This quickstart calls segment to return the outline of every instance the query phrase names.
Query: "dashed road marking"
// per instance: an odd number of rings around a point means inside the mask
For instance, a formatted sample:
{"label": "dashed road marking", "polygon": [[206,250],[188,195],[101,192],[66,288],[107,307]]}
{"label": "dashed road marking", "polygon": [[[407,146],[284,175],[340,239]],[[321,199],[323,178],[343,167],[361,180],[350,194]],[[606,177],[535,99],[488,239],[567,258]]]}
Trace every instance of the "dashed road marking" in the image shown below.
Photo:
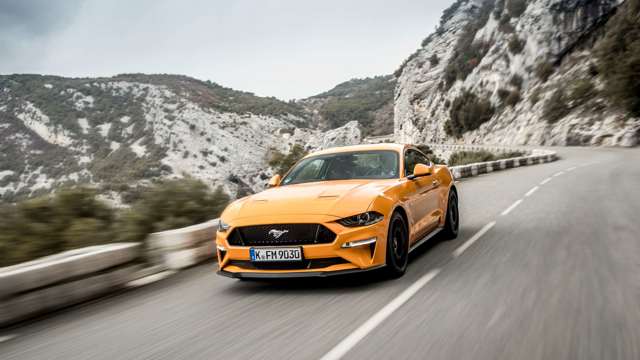
{"label": "dashed road marking", "polygon": [[539,189],[539,186],[535,186],[535,187],[529,190],[525,195],[525,197],[529,197],[530,196],[534,193]]}
{"label": "dashed road marking", "polygon": [[540,184],[540,185],[544,185],[548,183],[548,182],[552,180],[552,178],[551,177],[544,179]]}
{"label": "dashed road marking", "polygon": [[425,274],[370,318],[353,332],[345,338],[331,350],[320,359],[324,360],[335,360],[340,359],[344,356],[359,342],[412,297],[439,273],[441,269],[434,269]]}
{"label": "dashed road marking", "polygon": [[568,172],[570,172],[576,169],[578,167],[573,166],[575,167],[571,167],[565,170]]}
{"label": "dashed road marking", "polygon": [[10,335],[0,336],[0,343],[8,341],[18,336],[17,334],[8,334]]}
{"label": "dashed road marking", "polygon": [[563,175],[564,173],[564,171],[560,171],[553,175],[553,177],[557,177]]}
{"label": "dashed road marking", "polygon": [[495,226],[496,222],[497,221],[492,221],[486,225],[468,240],[453,252],[453,257],[456,258],[460,256],[465,251],[474,243],[494,226]]}
{"label": "dashed road marking", "polygon": [[508,214],[518,206],[523,200],[521,199],[519,200],[518,200],[501,213],[501,216],[504,216]]}

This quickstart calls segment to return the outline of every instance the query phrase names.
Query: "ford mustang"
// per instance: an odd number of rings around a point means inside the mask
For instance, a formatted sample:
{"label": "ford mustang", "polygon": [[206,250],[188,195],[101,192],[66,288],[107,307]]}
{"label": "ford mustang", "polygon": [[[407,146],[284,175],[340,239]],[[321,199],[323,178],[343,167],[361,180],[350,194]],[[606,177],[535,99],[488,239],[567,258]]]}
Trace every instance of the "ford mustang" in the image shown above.
{"label": "ford mustang", "polygon": [[381,269],[393,278],[403,275],[407,267],[409,253],[438,233],[445,238],[456,238],[459,225],[458,196],[452,174],[446,166],[434,164],[414,146],[395,144],[349,146],[330,149],[309,154],[293,166],[283,177],[276,175],[269,181],[270,188],[262,192],[236,200],[225,209],[219,220],[216,241],[220,275],[241,279],[268,278],[320,277]]}

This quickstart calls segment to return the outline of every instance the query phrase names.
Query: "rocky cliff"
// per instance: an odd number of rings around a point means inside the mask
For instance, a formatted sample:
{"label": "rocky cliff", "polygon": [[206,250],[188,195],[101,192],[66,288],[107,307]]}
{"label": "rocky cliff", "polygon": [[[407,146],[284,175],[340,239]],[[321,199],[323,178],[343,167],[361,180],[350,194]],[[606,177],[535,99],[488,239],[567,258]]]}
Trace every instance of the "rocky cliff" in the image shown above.
{"label": "rocky cliff", "polygon": [[33,75],[0,76],[0,201],[13,201],[50,192],[60,187],[81,184],[91,184],[116,201],[120,201],[120,195],[131,189],[157,179],[190,176],[201,179],[211,186],[222,185],[233,197],[240,188],[256,191],[264,187],[272,171],[267,164],[270,151],[287,152],[293,144],[300,144],[310,149],[356,143],[360,142],[360,131],[355,121],[327,132],[308,127],[312,118],[304,108],[294,103],[259,97],[183,76],[157,75],[123,75],[110,78],[78,79]]}
{"label": "rocky cliff", "polygon": [[[617,105],[607,88],[608,77],[602,57],[603,40],[620,21],[638,21],[637,13],[627,20],[619,18],[636,10],[635,5],[616,0],[458,0],[445,12],[435,33],[426,38],[419,49],[397,70],[398,82],[395,93],[395,115],[394,132],[397,140],[410,143],[427,142],[454,142],[496,144],[581,145],[608,145],[631,146],[640,143],[640,118],[631,108]],[[635,92],[631,84],[628,91]]]}

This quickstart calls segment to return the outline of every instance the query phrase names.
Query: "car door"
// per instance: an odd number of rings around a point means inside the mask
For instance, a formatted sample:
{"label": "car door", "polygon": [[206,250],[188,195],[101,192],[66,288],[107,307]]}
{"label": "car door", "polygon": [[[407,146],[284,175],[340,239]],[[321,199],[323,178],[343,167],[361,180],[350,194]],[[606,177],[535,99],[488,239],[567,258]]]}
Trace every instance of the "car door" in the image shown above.
{"label": "car door", "polygon": [[413,149],[406,149],[404,156],[404,174],[405,178],[404,191],[405,204],[407,208],[411,222],[411,244],[419,240],[437,225],[437,221],[434,221],[433,215],[433,211],[437,204],[437,196],[433,182],[434,178],[433,175],[416,178],[410,181],[407,177],[413,174],[415,164],[422,163],[429,166],[429,160],[421,153]]}

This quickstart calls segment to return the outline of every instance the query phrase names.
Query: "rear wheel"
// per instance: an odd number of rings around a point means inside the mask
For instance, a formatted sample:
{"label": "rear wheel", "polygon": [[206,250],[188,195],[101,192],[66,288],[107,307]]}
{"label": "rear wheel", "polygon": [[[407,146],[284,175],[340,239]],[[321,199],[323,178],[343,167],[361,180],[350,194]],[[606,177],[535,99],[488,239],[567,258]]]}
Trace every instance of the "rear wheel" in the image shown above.
{"label": "rear wheel", "polygon": [[443,238],[449,240],[457,238],[459,226],[459,221],[460,221],[458,205],[458,198],[457,193],[453,190],[451,190],[449,196],[446,216],[445,225],[443,231]]}
{"label": "rear wheel", "polygon": [[391,217],[387,239],[386,260],[386,271],[389,277],[396,278],[402,276],[406,270],[408,262],[408,232],[403,216],[396,212]]}

